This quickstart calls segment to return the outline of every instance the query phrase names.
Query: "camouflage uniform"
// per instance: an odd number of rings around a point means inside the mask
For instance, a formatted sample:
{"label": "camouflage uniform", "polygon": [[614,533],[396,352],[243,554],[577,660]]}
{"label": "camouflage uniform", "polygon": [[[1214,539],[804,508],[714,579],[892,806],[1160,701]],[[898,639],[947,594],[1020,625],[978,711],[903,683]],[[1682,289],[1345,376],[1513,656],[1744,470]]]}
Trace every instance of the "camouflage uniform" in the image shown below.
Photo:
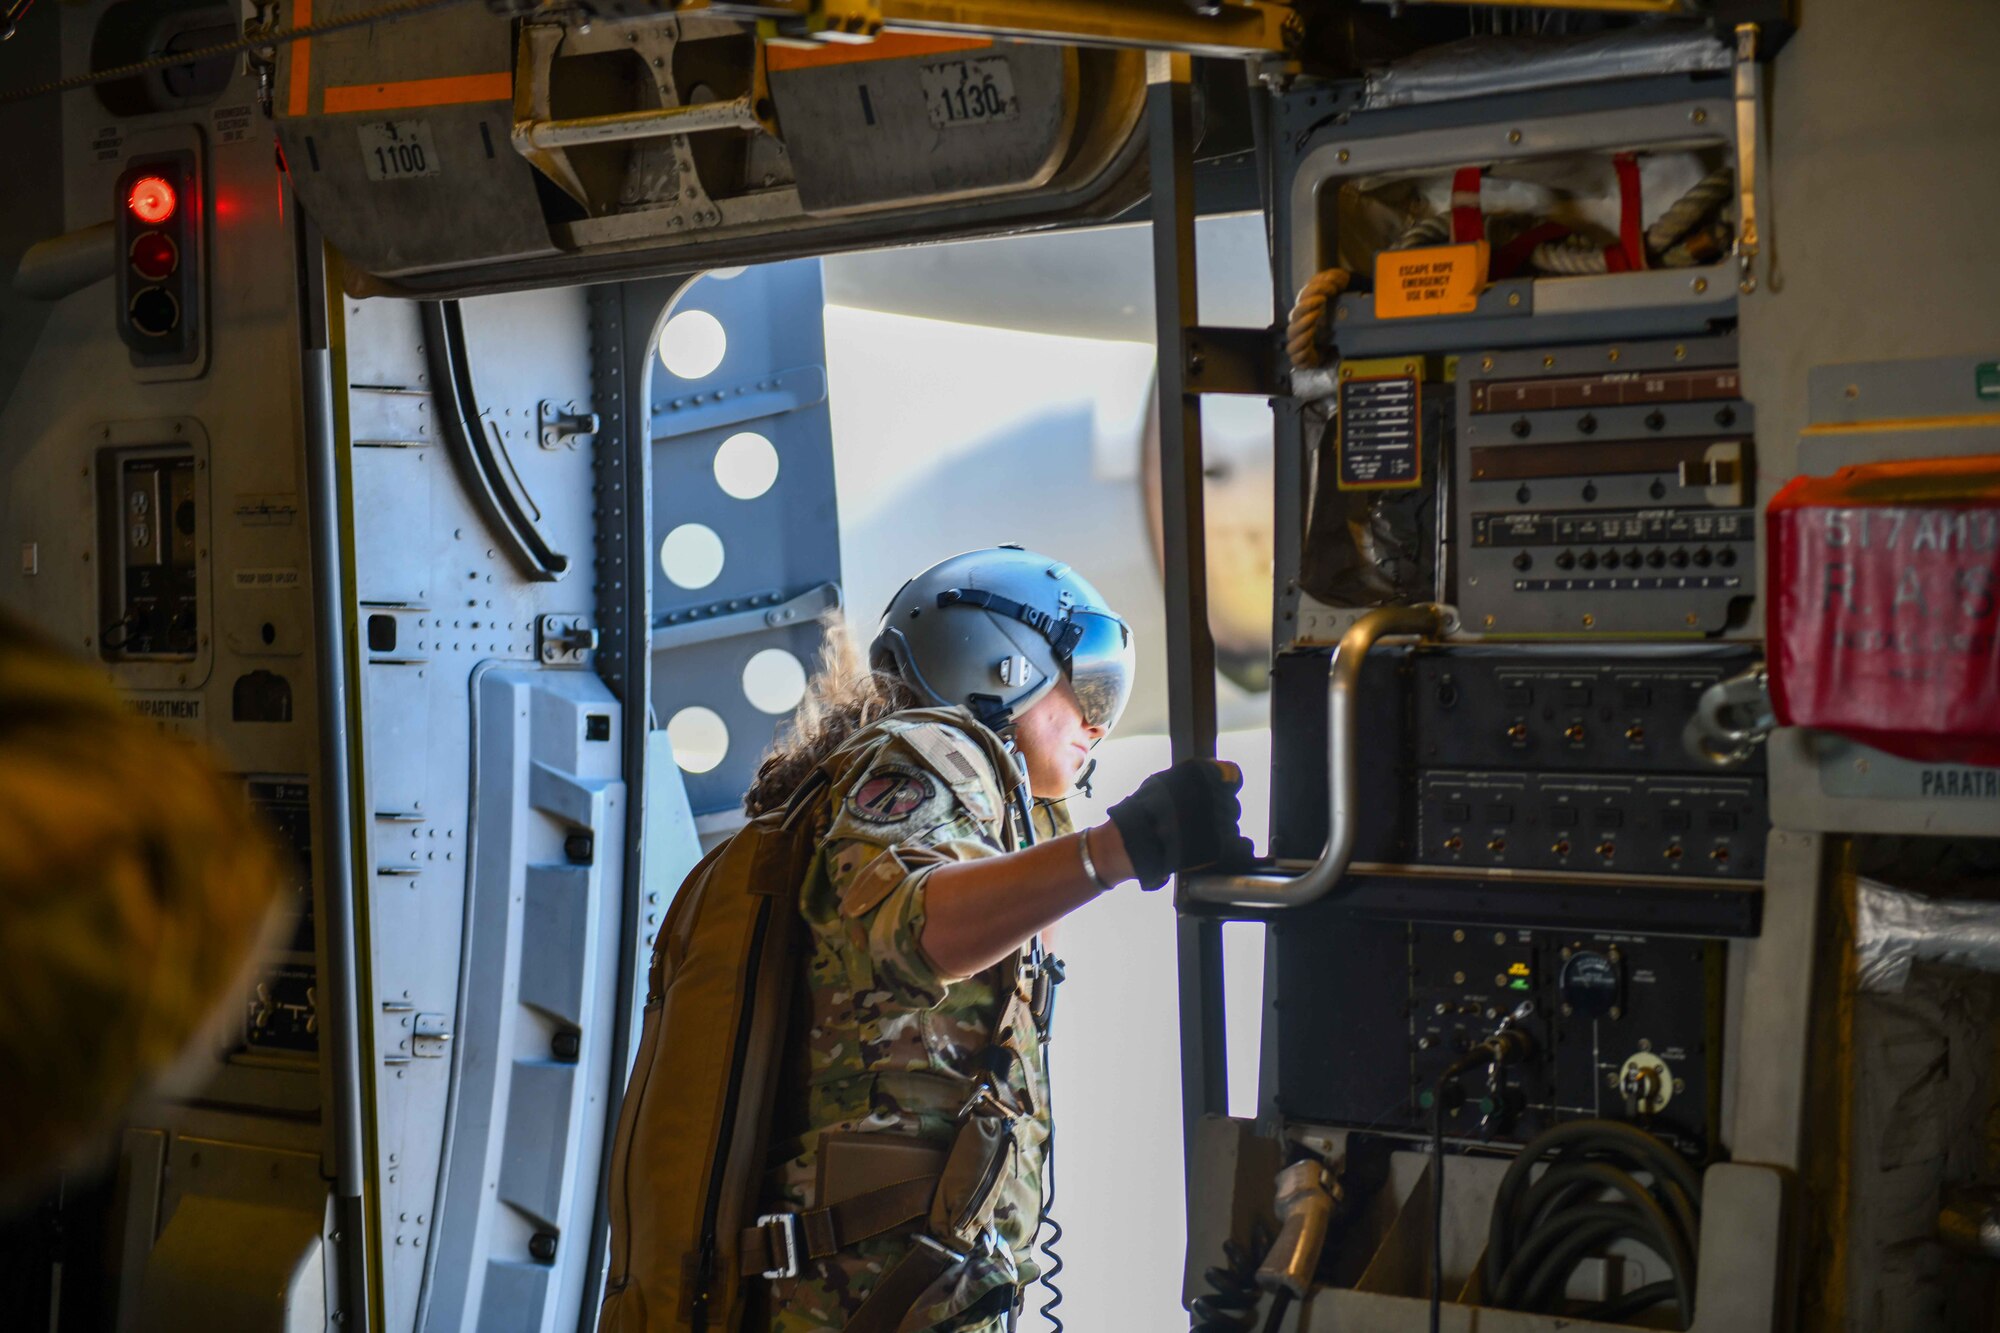
{"label": "camouflage uniform", "polygon": [[[1005,1330],[1017,1290],[1038,1275],[1029,1252],[1041,1219],[1041,1171],[1049,1126],[1044,1059],[1016,958],[965,980],[943,975],[921,948],[928,873],[941,864],[1001,854],[1005,837],[1004,797],[982,753],[963,743],[956,759],[940,753],[947,729],[890,718],[831,795],[832,823],[802,888],[801,909],[808,928],[809,1038],[789,1084],[799,1091],[778,1111],[772,1157],[784,1159],[767,1181],[767,1198],[778,1207],[810,1208],[823,1134],[873,1132],[914,1136],[942,1147],[950,1143],[973,1080],[992,1077],[994,1042],[1013,1053],[1001,1062],[1012,1101],[1025,1114],[1016,1122],[1019,1170],[1005,1186],[993,1220],[1001,1244],[946,1273],[918,1300],[906,1327],[984,1333]],[[914,1242],[894,1232],[860,1242],[769,1287],[772,1333],[836,1333]],[[1047,830],[1068,827],[1059,806],[1037,821]]]}

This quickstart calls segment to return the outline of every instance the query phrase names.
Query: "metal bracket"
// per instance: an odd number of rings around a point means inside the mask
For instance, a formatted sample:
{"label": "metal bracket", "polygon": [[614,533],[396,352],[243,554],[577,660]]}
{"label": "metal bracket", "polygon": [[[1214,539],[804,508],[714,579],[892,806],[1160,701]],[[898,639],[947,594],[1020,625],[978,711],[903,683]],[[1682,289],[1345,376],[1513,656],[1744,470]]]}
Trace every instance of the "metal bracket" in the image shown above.
{"label": "metal bracket", "polygon": [[602,424],[598,413],[581,410],[573,400],[559,404],[544,398],[537,404],[537,431],[543,449],[574,448],[583,437],[594,437]]}
{"label": "metal bracket", "polygon": [[590,616],[580,614],[560,615],[545,615],[536,619],[537,658],[546,665],[580,666],[585,664],[589,654],[598,647],[599,634]]}
{"label": "metal bracket", "polygon": [[1277,330],[1200,326],[1183,329],[1183,364],[1186,390],[1191,393],[1214,394],[1239,394],[1269,397],[1286,393],[1285,382],[1280,373],[1279,344]]}
{"label": "metal bracket", "polygon": [[829,581],[781,603],[776,593],[718,604],[710,608],[693,608],[670,613],[665,623],[656,623],[650,633],[650,649],[655,652],[767,629],[780,628],[839,609],[842,603],[839,586]]}

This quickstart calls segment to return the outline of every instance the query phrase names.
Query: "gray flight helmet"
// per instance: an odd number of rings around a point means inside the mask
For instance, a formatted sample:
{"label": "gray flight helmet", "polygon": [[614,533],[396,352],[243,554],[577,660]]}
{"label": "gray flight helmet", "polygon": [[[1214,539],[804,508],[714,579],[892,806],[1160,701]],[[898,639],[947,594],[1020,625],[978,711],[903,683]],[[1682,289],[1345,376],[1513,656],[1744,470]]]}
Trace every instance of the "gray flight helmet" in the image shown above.
{"label": "gray flight helmet", "polygon": [[901,677],[929,706],[964,706],[994,729],[1004,728],[1067,678],[1088,723],[1110,730],[1129,699],[1135,669],[1131,631],[1093,586],[1062,562],[1010,545],[967,552],[947,559],[909,580],[890,602],[870,651],[870,665]]}

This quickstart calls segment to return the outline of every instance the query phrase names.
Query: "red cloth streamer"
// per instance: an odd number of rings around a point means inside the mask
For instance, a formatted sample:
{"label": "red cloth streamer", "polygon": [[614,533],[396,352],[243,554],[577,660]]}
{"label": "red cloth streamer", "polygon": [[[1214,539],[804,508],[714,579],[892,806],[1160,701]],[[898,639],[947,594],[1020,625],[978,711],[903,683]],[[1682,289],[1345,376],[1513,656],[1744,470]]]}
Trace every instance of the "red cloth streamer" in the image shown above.
{"label": "red cloth streamer", "polygon": [[1459,243],[1475,242],[1484,238],[1484,223],[1480,202],[1482,170],[1475,166],[1459,168],[1453,178],[1451,205],[1452,241]]}
{"label": "red cloth streamer", "polygon": [[1781,723],[1829,730],[1905,758],[1935,763],[2000,765],[2000,454],[1981,457],[1870,464],[1842,469],[1830,477],[1797,477],[1768,506],[1768,658],[1773,706]]}
{"label": "red cloth streamer", "polygon": [[1614,159],[1621,199],[1620,240],[1624,262],[1623,266],[1611,265],[1608,271],[1615,272],[1645,270],[1648,265],[1644,236],[1642,189],[1636,157],[1630,153],[1617,155]]}

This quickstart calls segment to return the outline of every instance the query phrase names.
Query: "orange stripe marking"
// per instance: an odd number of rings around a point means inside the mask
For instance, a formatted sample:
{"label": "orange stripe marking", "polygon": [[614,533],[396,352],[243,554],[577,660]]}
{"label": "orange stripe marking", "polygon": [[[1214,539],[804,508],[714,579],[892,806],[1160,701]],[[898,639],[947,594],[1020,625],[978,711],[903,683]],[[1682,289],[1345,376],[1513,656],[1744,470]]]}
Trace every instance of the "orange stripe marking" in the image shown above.
{"label": "orange stripe marking", "polygon": [[[287,114],[295,117],[307,115],[309,104],[310,78],[310,39],[302,39],[293,44],[290,72],[290,84],[287,97]],[[294,0],[292,19],[295,25],[304,26],[312,21],[312,0]]]}
{"label": "orange stripe marking", "polygon": [[328,114],[374,111],[478,102],[511,100],[513,93],[513,76],[511,71],[376,84],[327,87],[323,94],[323,111]]}
{"label": "orange stripe marking", "polygon": [[955,52],[993,46],[991,39],[888,32],[879,35],[870,43],[822,43],[809,47],[768,45],[766,49],[767,69],[773,72]]}
{"label": "orange stripe marking", "polygon": [[1912,418],[1887,418],[1868,421],[1812,424],[1804,427],[1801,433],[1808,436],[1819,436],[1921,430],[2000,426],[2000,413],[1987,414],[1970,414]]}

